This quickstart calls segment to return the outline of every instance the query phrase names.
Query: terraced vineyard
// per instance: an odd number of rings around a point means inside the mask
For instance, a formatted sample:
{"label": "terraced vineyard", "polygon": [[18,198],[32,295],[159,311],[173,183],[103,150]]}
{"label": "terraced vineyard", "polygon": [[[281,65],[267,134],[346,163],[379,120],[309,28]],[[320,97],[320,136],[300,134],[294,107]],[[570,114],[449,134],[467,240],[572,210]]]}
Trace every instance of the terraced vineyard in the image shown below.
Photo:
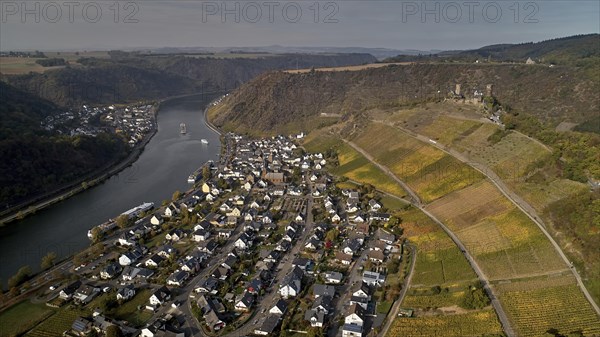
{"label": "terraced vineyard", "polygon": [[506,198],[488,181],[484,181],[448,195],[430,204],[427,208],[454,231],[469,250],[480,262],[487,276],[493,279],[500,278],[522,277],[532,273],[540,273],[566,269],[565,264],[555,251],[551,244],[532,221]]}
{"label": "terraced vineyard", "polygon": [[[441,151],[401,133],[392,127],[378,123],[372,123],[364,128],[363,132],[352,139],[355,143],[370,154],[381,164],[385,165],[399,178],[406,182],[421,198],[425,202],[433,201],[447,194],[461,189],[482,180],[483,176],[478,172]],[[379,137],[372,137],[373,133]]]}
{"label": "terraced vineyard", "polygon": [[586,300],[572,279],[570,284],[553,286],[550,278],[545,284],[535,281],[535,286],[529,286],[527,281],[519,282],[520,288],[528,290],[513,290],[517,288],[512,284],[512,290],[502,291],[501,300],[512,321],[516,322],[515,327],[520,336],[541,336],[550,331],[554,331],[563,335],[579,333],[583,336],[600,336],[600,319],[589,305],[582,305]]}
{"label": "terraced vineyard", "polygon": [[330,149],[336,150],[338,154],[339,166],[330,169],[331,173],[341,176],[366,184],[370,184],[382,191],[401,197],[408,195],[397,182],[392,179],[359,153],[346,144],[340,139],[320,133],[314,133],[305,141],[305,147],[312,152],[325,152]]}
{"label": "terraced vineyard", "polygon": [[490,336],[502,334],[502,329],[493,310],[485,310],[483,311],[463,314],[436,316],[424,316],[412,318],[397,318],[393,324],[387,335],[388,337],[403,336],[409,337],[426,336],[460,337],[479,336],[485,335]]}
{"label": "terraced vineyard", "polygon": [[435,286],[437,285],[444,286],[445,283],[450,283],[467,280],[476,280],[477,278],[467,261],[458,248],[446,234],[443,230],[423,213],[417,209],[413,208],[398,214],[403,220],[402,227],[406,238],[417,246],[418,252],[412,284],[417,285]]}

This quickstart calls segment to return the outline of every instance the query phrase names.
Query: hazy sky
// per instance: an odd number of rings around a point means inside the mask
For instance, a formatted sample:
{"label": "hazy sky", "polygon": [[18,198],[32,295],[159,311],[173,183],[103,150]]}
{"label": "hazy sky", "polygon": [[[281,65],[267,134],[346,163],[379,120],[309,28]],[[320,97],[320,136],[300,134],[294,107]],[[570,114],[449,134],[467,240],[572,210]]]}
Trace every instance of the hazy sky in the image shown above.
{"label": "hazy sky", "polygon": [[352,1],[182,1],[114,1],[11,1],[1,0],[0,5],[0,50],[34,49],[45,50],[68,49],[80,50],[142,47],[239,46],[265,46],[270,45],[299,46],[352,46],[426,50],[435,49],[463,49],[504,42],[512,43],[534,41],[577,34],[600,33],[600,0],[582,1],[380,1],[374,0]]}

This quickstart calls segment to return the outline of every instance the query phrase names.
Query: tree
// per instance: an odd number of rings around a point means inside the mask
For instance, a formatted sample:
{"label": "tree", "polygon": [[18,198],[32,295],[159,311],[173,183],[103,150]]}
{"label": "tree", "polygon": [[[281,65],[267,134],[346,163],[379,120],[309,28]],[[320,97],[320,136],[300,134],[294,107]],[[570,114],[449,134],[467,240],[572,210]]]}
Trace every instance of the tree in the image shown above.
{"label": "tree", "polygon": [[328,241],[333,242],[335,242],[339,236],[339,230],[335,228],[333,228],[327,232],[326,235],[325,239]]}
{"label": "tree", "polygon": [[465,295],[462,306],[467,309],[480,309],[488,305],[489,305],[490,301],[487,295],[481,285],[469,287]]}
{"label": "tree", "polygon": [[202,170],[202,178],[205,182],[206,181],[210,180],[211,176],[211,171],[209,166],[205,165]]}
{"label": "tree", "polygon": [[399,269],[400,263],[399,259],[395,259],[393,258],[387,263],[388,273],[390,274],[394,274],[398,273]]}
{"label": "tree", "polygon": [[28,266],[24,266],[19,269],[15,275],[10,278],[9,277],[8,284],[9,288],[13,288],[19,285],[29,278],[31,274],[31,268]]}
{"label": "tree", "polygon": [[45,270],[50,268],[53,267],[56,261],[57,256],[55,252],[49,252],[43,257],[42,257],[40,266],[42,270]]}
{"label": "tree", "polygon": [[130,220],[128,215],[122,214],[116,218],[116,222],[119,228],[123,229],[129,225],[129,220]]}
{"label": "tree", "polygon": [[181,195],[181,192],[177,190],[177,191],[174,192],[172,196],[172,201],[176,201],[176,200],[180,199]]}
{"label": "tree", "polygon": [[91,232],[92,242],[97,242],[101,240],[103,236],[103,232],[97,227],[95,227],[91,229]]}
{"label": "tree", "polygon": [[122,337],[122,333],[120,329],[120,328],[115,325],[111,325],[107,327],[106,332],[106,337]]}

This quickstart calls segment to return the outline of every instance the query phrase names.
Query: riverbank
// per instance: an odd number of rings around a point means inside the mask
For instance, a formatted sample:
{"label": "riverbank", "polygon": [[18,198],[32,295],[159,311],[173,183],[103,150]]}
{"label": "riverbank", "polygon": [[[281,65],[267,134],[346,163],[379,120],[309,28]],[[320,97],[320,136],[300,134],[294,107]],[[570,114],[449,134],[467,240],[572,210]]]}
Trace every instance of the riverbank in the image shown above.
{"label": "riverbank", "polygon": [[133,164],[143,152],[144,149],[158,130],[157,116],[160,109],[160,105],[166,101],[172,99],[172,97],[159,101],[153,109],[153,127],[151,131],[145,135],[141,142],[135,146],[127,156],[122,160],[115,162],[90,173],[67,186],[58,189],[43,196],[37,197],[28,202],[24,203],[5,212],[0,219],[0,227],[16,220],[21,220],[28,216],[56,203],[71,197],[105,181]]}
{"label": "riverbank", "polygon": [[[141,143],[134,147],[127,157],[120,161],[111,164],[92,172],[69,185],[58,189],[45,195],[36,197],[31,200],[0,213],[0,227],[16,220],[20,220],[58,202],[63,201],[105,181],[133,164],[143,152],[146,146],[157,132],[158,124],[157,120],[161,105],[166,102],[175,99],[194,96],[198,94],[184,94],[164,98],[159,101],[154,109],[153,126],[153,130],[145,136]],[[207,119],[208,106],[204,111],[204,116],[205,126],[221,136],[221,132]]]}

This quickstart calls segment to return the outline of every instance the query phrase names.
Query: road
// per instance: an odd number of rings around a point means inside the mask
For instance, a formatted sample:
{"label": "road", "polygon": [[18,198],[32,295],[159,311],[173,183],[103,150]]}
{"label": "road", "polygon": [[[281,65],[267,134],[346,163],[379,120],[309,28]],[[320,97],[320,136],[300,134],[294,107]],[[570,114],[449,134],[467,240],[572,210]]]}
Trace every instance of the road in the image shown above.
{"label": "road", "polygon": [[[534,208],[527,202],[508,187],[500,177],[491,169],[487,166],[481,163],[470,161],[469,158],[455,150],[446,147],[438,143],[431,143],[428,137],[421,135],[389,123],[383,123],[394,128],[429,145],[434,146],[445,153],[470,166],[488,178],[501,192],[505,196],[534,222],[551,243],[556,251],[564,261],[567,266],[572,266],[571,262],[557,243],[547,230],[547,227],[538,215]],[[582,281],[581,277],[575,268],[571,267],[570,269],[576,280],[579,287],[596,312],[600,317],[600,308],[594,300]]]}
{"label": "road", "polygon": [[381,330],[379,336],[384,337],[391,326],[395,318],[398,314],[398,312],[402,304],[404,298],[410,286],[414,272],[415,264],[416,260],[417,250],[415,246],[411,244],[404,245],[411,250],[411,254],[410,269],[408,274],[403,283],[403,286],[398,299],[395,301],[393,306],[386,318],[386,322]]}
{"label": "road", "polygon": [[[427,215],[443,229],[459,248],[468,261],[483,285],[484,289],[488,295],[506,334],[510,337],[515,336],[514,331],[511,326],[507,315],[501,305],[492,287],[490,287],[488,278],[468,251],[463,244],[454,233],[432,214],[425,209],[423,207],[420,203],[413,203],[414,206],[418,208]],[[347,140],[343,140],[348,144],[387,174],[389,176],[397,182],[401,182],[402,181],[386,167],[375,161],[372,156],[371,156],[361,148],[352,142]],[[403,184],[403,186],[410,195],[415,194],[414,193],[407,184]],[[383,335],[386,331],[382,330]]]}

